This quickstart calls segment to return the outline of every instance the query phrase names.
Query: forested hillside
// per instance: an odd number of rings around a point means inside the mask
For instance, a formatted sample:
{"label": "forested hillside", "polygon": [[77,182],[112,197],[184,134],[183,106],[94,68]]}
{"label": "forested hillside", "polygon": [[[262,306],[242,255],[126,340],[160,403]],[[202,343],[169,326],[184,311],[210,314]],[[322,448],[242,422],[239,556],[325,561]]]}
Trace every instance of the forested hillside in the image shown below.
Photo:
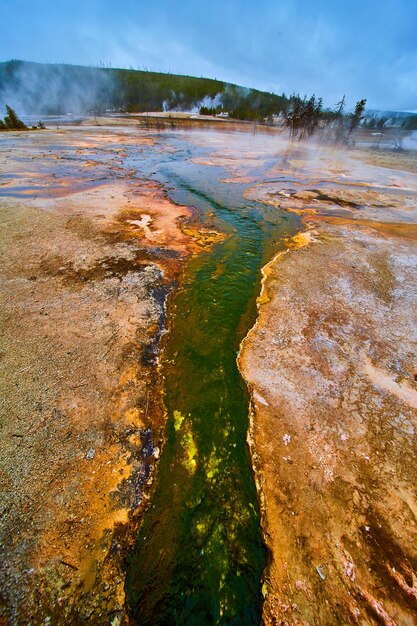
{"label": "forested hillside", "polygon": [[36,63],[13,60],[0,63],[0,105],[9,104],[20,114],[55,114],[97,112],[109,110],[136,112],[171,110],[200,110],[201,106],[218,111],[224,110],[241,119],[260,119],[284,110],[289,101],[284,97],[211,79],[129,69],[119,69]]}

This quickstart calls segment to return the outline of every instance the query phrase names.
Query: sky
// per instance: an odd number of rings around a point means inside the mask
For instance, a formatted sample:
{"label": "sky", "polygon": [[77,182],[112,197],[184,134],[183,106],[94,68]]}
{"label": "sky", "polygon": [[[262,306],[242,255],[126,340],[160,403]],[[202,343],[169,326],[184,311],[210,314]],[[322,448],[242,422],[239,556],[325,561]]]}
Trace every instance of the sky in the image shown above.
{"label": "sky", "polygon": [[209,77],[278,93],[293,93],[322,96],[326,106],[333,106],[345,93],[348,106],[353,106],[358,99],[367,98],[369,109],[417,110],[417,0],[206,0],[72,0],[0,0],[0,61],[15,59],[34,61],[137,68]]}

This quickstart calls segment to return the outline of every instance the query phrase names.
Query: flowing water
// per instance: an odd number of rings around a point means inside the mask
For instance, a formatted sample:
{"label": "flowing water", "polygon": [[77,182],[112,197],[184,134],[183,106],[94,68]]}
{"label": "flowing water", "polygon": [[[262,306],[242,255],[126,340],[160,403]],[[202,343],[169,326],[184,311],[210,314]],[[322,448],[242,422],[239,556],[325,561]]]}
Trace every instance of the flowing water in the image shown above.
{"label": "flowing water", "polygon": [[[259,624],[262,605],[261,578],[267,557],[261,534],[258,502],[247,444],[249,394],[237,368],[236,357],[240,342],[254,322],[256,315],[255,301],[260,288],[261,267],[283,246],[283,238],[294,233],[298,225],[298,218],[281,214],[275,208],[244,199],[245,184],[221,182],[221,178],[230,174],[222,167],[199,165],[191,159],[207,153],[201,141],[193,141],[193,133],[166,136],[160,141],[176,149],[170,152],[153,149],[136,164],[143,174],[152,174],[170,189],[170,197],[179,203],[196,207],[199,223],[217,228],[228,235],[225,239],[189,262],[179,288],[169,304],[169,332],[162,356],[165,401],[169,416],[164,447],[149,508],[145,515],[127,572],[126,593],[133,620],[141,625],[174,624],[200,625],[211,624]],[[260,180],[271,159],[264,155],[254,167]],[[254,149],[260,140],[247,135],[241,138]],[[229,137],[225,134],[221,141],[227,146]]]}

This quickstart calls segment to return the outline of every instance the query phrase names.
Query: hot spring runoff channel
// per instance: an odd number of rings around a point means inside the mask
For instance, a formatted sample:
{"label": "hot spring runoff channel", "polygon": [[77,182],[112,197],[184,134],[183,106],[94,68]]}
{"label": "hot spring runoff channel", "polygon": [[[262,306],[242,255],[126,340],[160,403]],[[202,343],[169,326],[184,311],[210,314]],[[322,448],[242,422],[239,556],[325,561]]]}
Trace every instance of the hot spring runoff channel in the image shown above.
{"label": "hot spring runoff channel", "polygon": [[[281,214],[276,208],[246,200],[243,196],[245,185],[219,181],[229,175],[224,168],[194,164],[191,159],[208,153],[194,139],[193,132],[163,135],[157,145],[129,159],[141,175],[152,177],[165,184],[173,201],[197,208],[201,225],[212,226],[228,235],[225,239],[189,262],[179,288],[170,303],[169,333],[162,357],[165,402],[169,415],[166,431],[166,441],[158,468],[151,505],[145,515],[127,571],[126,592],[133,621],[140,625],[177,624],[197,625],[220,624],[259,625],[262,605],[261,578],[267,557],[261,534],[258,502],[247,442],[249,395],[235,363],[239,344],[256,319],[256,298],[260,289],[261,268],[282,246],[282,238],[293,235],[299,225],[297,217]],[[260,159],[255,175],[260,177],[268,163]],[[241,140],[248,142],[257,140],[249,135]]]}

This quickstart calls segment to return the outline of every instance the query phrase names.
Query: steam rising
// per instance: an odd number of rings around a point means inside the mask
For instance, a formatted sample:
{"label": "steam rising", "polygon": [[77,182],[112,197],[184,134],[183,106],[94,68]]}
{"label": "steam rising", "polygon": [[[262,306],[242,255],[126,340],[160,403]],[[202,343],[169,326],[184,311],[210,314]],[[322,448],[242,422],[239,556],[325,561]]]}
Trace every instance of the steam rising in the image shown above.
{"label": "steam rising", "polygon": [[6,104],[10,104],[19,115],[85,113],[95,108],[98,104],[110,101],[113,93],[113,81],[110,75],[104,70],[74,66],[54,65],[41,65],[29,63],[13,62],[13,73],[6,72],[4,64],[0,69],[0,105],[3,111]]}
{"label": "steam rising", "polygon": [[215,97],[211,97],[207,96],[205,97],[192,108],[191,113],[198,113],[202,107],[212,108],[223,107],[223,98],[221,93],[217,93]]}
{"label": "steam rising", "polygon": [[404,138],[403,142],[403,146],[405,149],[412,150],[417,150],[417,131],[412,131],[408,136]]}

